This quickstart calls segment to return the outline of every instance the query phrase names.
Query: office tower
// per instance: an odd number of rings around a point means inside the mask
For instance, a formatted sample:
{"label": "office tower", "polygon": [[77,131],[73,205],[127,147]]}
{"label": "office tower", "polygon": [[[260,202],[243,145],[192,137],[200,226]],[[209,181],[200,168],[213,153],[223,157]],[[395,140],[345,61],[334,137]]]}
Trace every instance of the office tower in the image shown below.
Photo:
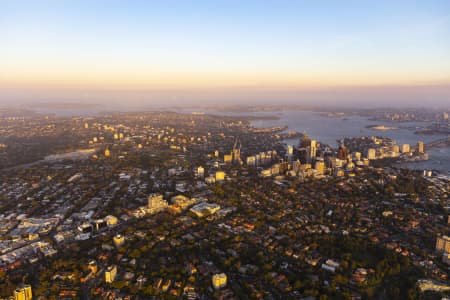
{"label": "office tower", "polygon": [[255,165],[258,166],[262,163],[261,156],[261,154],[256,154],[255,157]]}
{"label": "office tower", "polygon": [[287,145],[287,154],[290,156],[294,155],[293,154],[294,149],[292,145]]}
{"label": "office tower", "polygon": [[315,140],[311,140],[310,149],[310,158],[313,159],[316,157],[317,148],[317,144]]}
{"label": "office tower", "polygon": [[236,140],[234,145],[233,148],[232,155],[232,159],[233,163],[239,163],[241,161],[240,154],[241,146],[240,142],[238,145],[238,140]]}
{"label": "office tower", "polygon": [[160,194],[151,194],[148,199],[148,209],[150,214],[153,214],[161,211],[167,208],[168,204],[167,201],[164,200],[162,195]]}
{"label": "office tower", "polygon": [[290,166],[289,162],[285,161],[286,162],[281,162],[279,165],[279,172],[280,174],[284,174],[288,171],[290,170]]}
{"label": "office tower", "polygon": [[401,149],[402,151],[402,153],[409,153],[410,151],[410,145],[408,144],[403,144]]}
{"label": "office tower", "polygon": [[418,146],[417,144],[418,152],[418,153],[422,153],[420,154],[424,153],[424,142],[422,141],[418,141]]}
{"label": "office tower", "polygon": [[293,170],[297,173],[299,172],[301,168],[301,164],[300,160],[295,160],[297,161],[293,162]]}
{"label": "office tower", "polygon": [[261,164],[267,164],[270,159],[271,158],[268,158],[265,152],[261,152],[260,155],[260,160]]}
{"label": "office tower", "polygon": [[367,152],[367,158],[370,160],[375,160],[376,158],[376,149],[373,148],[369,148]]}
{"label": "office tower", "polygon": [[398,157],[399,156],[400,148],[398,145],[393,145],[392,148],[392,152],[394,157]]}
{"label": "office tower", "polygon": [[305,133],[302,139],[300,139],[299,144],[299,148],[305,148],[309,146],[310,146],[311,142],[311,140],[310,140],[308,135],[306,134]]}
{"label": "office tower", "polygon": [[24,285],[22,286],[17,288],[14,292],[14,299],[17,300],[31,300],[32,298],[32,289],[30,285]]}
{"label": "office tower", "polygon": [[314,168],[317,173],[317,174],[322,175],[325,173],[325,161],[324,163],[323,159],[320,159],[315,162],[315,166]]}
{"label": "office tower", "polygon": [[360,161],[361,159],[361,153],[359,152],[354,152],[354,157],[356,161]]}
{"label": "office tower", "polygon": [[108,266],[106,270],[105,271],[105,281],[106,283],[110,283],[114,282],[115,279],[117,274],[117,266],[115,265],[111,265],[113,266]]}
{"label": "office tower", "polygon": [[270,169],[271,170],[271,174],[274,175],[276,175],[280,174],[280,164],[273,164]]}
{"label": "office tower", "polygon": [[337,158],[343,160],[347,160],[348,155],[348,153],[349,155],[348,150],[344,144],[341,144],[338,149]]}

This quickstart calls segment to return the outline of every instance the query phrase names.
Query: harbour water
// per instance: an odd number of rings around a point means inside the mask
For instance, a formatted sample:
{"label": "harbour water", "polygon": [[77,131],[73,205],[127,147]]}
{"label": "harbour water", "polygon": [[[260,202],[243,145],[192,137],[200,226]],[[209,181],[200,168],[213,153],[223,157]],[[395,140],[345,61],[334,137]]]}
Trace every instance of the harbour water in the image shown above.
{"label": "harbour water", "polygon": [[[370,136],[372,135],[386,137],[396,141],[400,145],[405,143],[416,145],[418,141],[423,141],[426,143],[443,138],[448,136],[442,134],[426,135],[418,135],[414,133],[416,127],[426,125],[422,122],[401,122],[374,121],[364,117],[357,116],[341,117],[329,117],[317,112],[303,111],[290,111],[286,112],[266,113],[255,113],[250,115],[275,115],[280,118],[277,120],[258,120],[251,123],[256,127],[266,127],[287,125],[290,130],[294,130],[308,134],[311,138],[335,147],[338,143],[337,141],[346,137],[363,136]],[[429,160],[425,161],[409,163],[402,163],[402,166],[414,169],[419,169],[436,170],[445,173],[450,173],[450,147],[428,149],[429,156]],[[367,127],[371,125],[383,125],[387,127],[399,127],[399,129],[378,131]],[[287,143],[292,144],[298,143],[298,140],[288,140]]]}

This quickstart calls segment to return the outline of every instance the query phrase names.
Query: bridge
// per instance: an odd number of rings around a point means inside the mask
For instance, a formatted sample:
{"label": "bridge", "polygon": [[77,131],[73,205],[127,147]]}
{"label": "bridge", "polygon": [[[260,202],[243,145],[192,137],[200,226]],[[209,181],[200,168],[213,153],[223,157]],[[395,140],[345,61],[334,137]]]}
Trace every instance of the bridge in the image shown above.
{"label": "bridge", "polygon": [[448,138],[444,138],[427,143],[424,145],[426,149],[437,147],[446,146],[446,145],[450,145],[450,136],[446,137]]}

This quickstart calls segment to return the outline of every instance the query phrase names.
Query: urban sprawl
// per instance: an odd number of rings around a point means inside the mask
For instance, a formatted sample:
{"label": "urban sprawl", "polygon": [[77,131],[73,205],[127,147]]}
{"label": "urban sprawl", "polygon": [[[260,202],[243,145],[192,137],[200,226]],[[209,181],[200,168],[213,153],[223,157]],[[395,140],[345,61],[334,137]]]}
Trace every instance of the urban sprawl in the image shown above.
{"label": "urban sprawl", "polygon": [[[450,297],[450,198],[450,177],[431,170],[414,171],[394,166],[393,162],[427,160],[427,146],[423,143],[397,145],[395,141],[379,136],[344,138],[336,149],[304,134],[287,132],[285,127],[254,128],[246,117],[227,117],[197,113],[145,112],[139,113],[115,113],[93,117],[9,116],[0,119],[0,299],[253,299],[438,299]],[[299,142],[291,147],[283,141],[296,138]]]}

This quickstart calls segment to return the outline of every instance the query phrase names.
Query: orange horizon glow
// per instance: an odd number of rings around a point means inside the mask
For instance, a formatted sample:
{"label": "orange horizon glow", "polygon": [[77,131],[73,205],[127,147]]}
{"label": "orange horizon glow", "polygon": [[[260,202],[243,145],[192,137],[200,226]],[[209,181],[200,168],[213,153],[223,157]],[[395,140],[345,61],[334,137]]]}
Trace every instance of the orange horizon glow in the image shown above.
{"label": "orange horizon glow", "polygon": [[163,72],[156,74],[135,73],[125,74],[119,72],[115,74],[89,73],[78,73],[58,74],[46,72],[27,73],[3,74],[0,70],[0,89],[16,89],[25,88],[40,89],[102,89],[115,90],[190,89],[255,88],[284,88],[289,89],[343,87],[398,86],[438,86],[450,84],[450,77],[442,76],[428,76],[425,80],[423,74],[402,76],[407,74],[368,74],[360,75],[355,73],[351,74],[342,74],[338,78],[337,74],[289,74],[273,72],[269,74],[259,74],[248,72],[242,72],[234,74],[228,73],[216,73],[204,74],[184,72],[172,73]]}

